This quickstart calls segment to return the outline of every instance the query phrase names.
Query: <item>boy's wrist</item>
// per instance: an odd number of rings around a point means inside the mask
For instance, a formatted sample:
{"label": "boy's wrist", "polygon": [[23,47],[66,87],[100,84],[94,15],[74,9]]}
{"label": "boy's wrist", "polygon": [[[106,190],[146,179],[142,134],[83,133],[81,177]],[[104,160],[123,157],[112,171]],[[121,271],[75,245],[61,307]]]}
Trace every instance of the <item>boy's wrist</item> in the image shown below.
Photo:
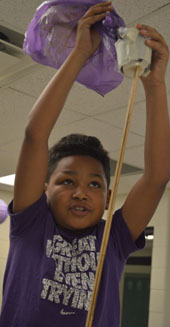
{"label": "boy's wrist", "polygon": [[166,84],[165,81],[164,82],[153,84],[149,84],[149,83],[144,85],[144,88],[146,99],[152,102],[152,103],[154,102],[156,104],[163,102],[165,98],[167,98]]}
{"label": "boy's wrist", "polygon": [[70,56],[71,54],[72,58],[74,58],[79,65],[83,66],[85,64],[89,57],[86,53],[82,52],[75,48],[74,48],[71,53]]}
{"label": "boy's wrist", "polygon": [[166,88],[166,85],[165,80],[154,82],[146,81],[142,80],[142,83],[144,87],[146,93],[147,92],[153,92],[151,91],[155,92],[156,90],[156,92],[163,88]]}

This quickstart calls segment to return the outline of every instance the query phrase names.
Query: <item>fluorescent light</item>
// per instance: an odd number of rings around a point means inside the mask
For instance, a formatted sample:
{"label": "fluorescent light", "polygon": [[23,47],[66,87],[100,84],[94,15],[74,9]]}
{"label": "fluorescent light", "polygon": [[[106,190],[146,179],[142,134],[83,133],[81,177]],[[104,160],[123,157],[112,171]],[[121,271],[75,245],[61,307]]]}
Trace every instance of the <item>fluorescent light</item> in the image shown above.
{"label": "fluorescent light", "polygon": [[154,235],[147,235],[146,234],[145,239],[149,240],[153,240],[154,239]]}
{"label": "fluorescent light", "polygon": [[0,184],[4,184],[12,186],[14,186],[15,176],[15,174],[10,175],[1,177],[0,178]]}

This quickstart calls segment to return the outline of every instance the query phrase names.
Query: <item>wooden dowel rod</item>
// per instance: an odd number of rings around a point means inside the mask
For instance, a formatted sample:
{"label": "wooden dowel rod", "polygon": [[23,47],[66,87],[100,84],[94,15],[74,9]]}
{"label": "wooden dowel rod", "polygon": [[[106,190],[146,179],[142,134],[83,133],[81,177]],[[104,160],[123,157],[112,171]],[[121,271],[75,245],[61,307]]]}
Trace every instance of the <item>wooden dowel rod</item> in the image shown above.
{"label": "wooden dowel rod", "polygon": [[123,133],[122,138],[118,161],[117,162],[115,174],[113,184],[108,212],[102,240],[98,264],[97,267],[93,290],[89,309],[86,322],[86,327],[92,327],[93,320],[95,309],[100,282],[102,273],[106,250],[107,248],[110,232],[112,222],[112,218],[114,210],[118,187],[121,172],[123,161],[125,149],[127,141],[128,133],[132,114],[133,110],[136,91],[139,75],[140,67],[137,67],[135,73],[133,81],[130,95],[129,100]]}

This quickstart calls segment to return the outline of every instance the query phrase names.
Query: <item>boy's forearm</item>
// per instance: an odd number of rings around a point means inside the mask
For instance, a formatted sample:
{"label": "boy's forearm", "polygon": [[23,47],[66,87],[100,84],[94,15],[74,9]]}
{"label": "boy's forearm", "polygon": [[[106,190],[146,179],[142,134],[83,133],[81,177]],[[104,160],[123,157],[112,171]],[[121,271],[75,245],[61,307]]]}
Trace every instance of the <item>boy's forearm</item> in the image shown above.
{"label": "boy's forearm", "polygon": [[170,127],[168,109],[167,101],[166,88],[165,83],[155,86],[144,85],[146,96],[147,122],[146,129],[145,152],[145,175],[150,178],[151,178],[152,182],[166,184],[170,177]]}
{"label": "boy's forearm", "polygon": [[32,109],[30,113],[26,130],[27,135],[35,140],[40,141],[47,140],[54,125],[63,107],[69,92],[78,74],[85,63],[86,59],[78,51],[74,50],[72,52],[60,69],[57,72],[44,90],[41,95],[36,102]]}

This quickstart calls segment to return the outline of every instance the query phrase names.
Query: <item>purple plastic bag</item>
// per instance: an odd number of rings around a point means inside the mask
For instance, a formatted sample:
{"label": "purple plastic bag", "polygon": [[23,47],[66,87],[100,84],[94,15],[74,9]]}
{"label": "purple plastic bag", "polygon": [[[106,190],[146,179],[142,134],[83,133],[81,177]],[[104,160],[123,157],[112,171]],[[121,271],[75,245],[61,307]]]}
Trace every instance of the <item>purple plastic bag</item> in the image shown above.
{"label": "purple plastic bag", "polygon": [[6,219],[8,215],[8,209],[6,203],[2,200],[0,198],[0,224],[2,224]]}
{"label": "purple plastic bag", "polygon": [[[52,0],[43,2],[37,9],[34,17],[30,23],[26,32],[23,48],[26,53],[32,57],[32,59],[41,64],[50,66],[57,69],[61,66],[74,47],[76,38],[76,30],[78,21],[92,5],[96,4],[104,1],[92,0]],[[104,21],[94,24],[101,37],[102,41],[98,49],[88,60],[80,72],[77,78],[78,82],[95,91],[104,96],[107,93],[118,86],[123,81],[123,75],[118,71],[117,56],[114,44],[117,40],[117,29],[122,26],[126,26],[123,20],[114,10],[109,14],[107,14]]]}

